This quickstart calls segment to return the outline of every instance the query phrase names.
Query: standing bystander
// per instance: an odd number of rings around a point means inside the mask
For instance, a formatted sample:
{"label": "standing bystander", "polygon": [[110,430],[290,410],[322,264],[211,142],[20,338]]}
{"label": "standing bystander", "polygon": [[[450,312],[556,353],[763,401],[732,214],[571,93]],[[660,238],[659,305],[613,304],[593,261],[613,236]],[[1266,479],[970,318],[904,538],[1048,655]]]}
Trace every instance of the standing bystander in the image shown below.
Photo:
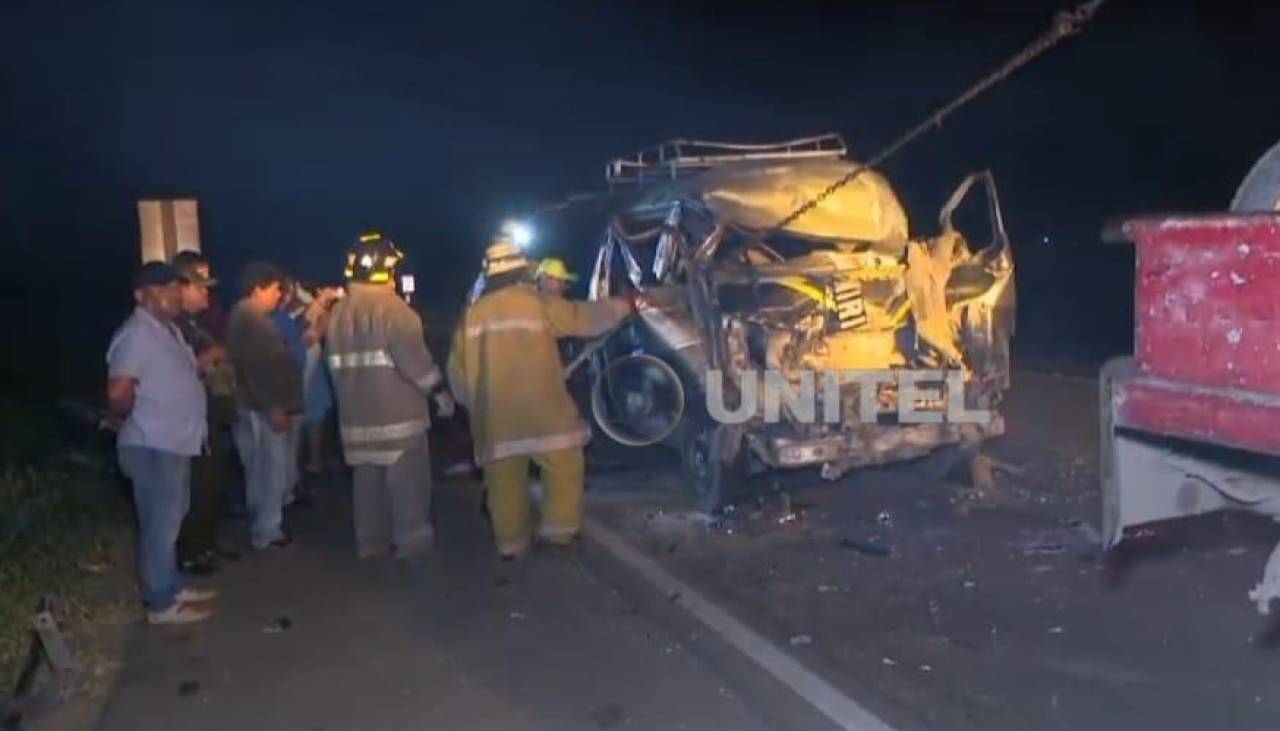
{"label": "standing bystander", "polygon": [[176,543],[189,500],[190,458],[200,453],[206,434],[206,405],[195,356],[173,322],[181,311],[180,277],[171,265],[150,261],[139,270],[134,283],[134,298],[138,306],[113,337],[107,353],[109,414],[118,427],[117,447],[122,470],[131,481],[140,530],[139,565],[144,600],[151,624],[183,624],[206,619],[210,612],[190,605],[214,599],[216,591],[185,587],[177,569]]}
{"label": "standing bystander", "polygon": [[344,295],[344,290],[334,287],[322,287],[312,292],[304,288],[299,290],[306,307],[304,316],[306,324],[302,339],[307,348],[303,376],[305,410],[302,419],[304,426],[304,469],[307,475],[303,483],[323,477],[328,473],[330,461],[326,459],[326,435],[334,402],[333,389],[328,369],[323,359],[323,343],[333,304]]}
{"label": "standing bystander", "polygon": [[[305,370],[307,347],[303,340],[303,335],[306,324],[303,320],[305,306],[298,299],[296,293],[298,285],[294,280],[287,278],[281,287],[282,293],[279,305],[270,313],[272,320],[284,341],[287,350],[298,370],[300,380]],[[308,506],[310,502],[302,490],[300,464],[300,444],[303,427],[302,414],[297,414],[292,420],[288,433],[288,458],[286,462],[286,483],[284,505]]]}
{"label": "standing bystander", "polygon": [[228,324],[227,345],[236,368],[239,414],[235,430],[235,439],[245,471],[246,493],[251,523],[251,540],[255,549],[283,548],[291,542],[282,527],[283,502],[287,488],[289,432],[295,415],[302,410],[301,372],[270,316],[280,302],[284,277],[274,266],[263,262],[253,262],[246,266],[243,277],[243,297],[232,310]]}
{"label": "standing bystander", "polygon": [[203,453],[193,458],[191,465],[191,503],[178,540],[178,555],[183,571],[194,574],[208,574],[216,570],[218,558],[238,558],[235,553],[221,548],[218,543],[218,529],[221,516],[221,497],[236,479],[231,431],[235,419],[234,374],[225,348],[200,322],[201,315],[207,311],[210,300],[210,289],[218,283],[211,275],[209,261],[196,251],[183,251],[174,256],[173,265],[181,279],[181,312],[175,322],[196,355],[207,397],[207,445]]}

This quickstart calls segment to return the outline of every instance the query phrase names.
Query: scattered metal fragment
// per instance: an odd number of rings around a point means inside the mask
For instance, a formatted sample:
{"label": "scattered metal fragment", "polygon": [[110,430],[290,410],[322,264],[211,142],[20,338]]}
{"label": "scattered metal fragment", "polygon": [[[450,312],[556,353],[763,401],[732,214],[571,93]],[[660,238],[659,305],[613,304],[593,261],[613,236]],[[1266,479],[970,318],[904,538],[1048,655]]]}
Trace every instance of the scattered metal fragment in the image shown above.
{"label": "scattered metal fragment", "polygon": [[941,612],[940,607],[935,600],[929,600],[928,608],[932,630],[935,634],[939,633],[941,629]]}
{"label": "scattered metal fragment", "polygon": [[1280,545],[1276,546],[1265,565],[1262,579],[1248,594],[1249,599],[1254,602],[1259,613],[1265,616],[1270,614],[1270,605],[1272,600],[1280,597]]}
{"label": "scattered metal fragment", "polygon": [[865,555],[877,557],[889,557],[892,552],[891,547],[881,544],[848,537],[841,539],[838,545],[842,548],[854,550]]}
{"label": "scattered metal fragment", "polygon": [[1079,537],[1090,547],[1100,547],[1103,543],[1103,537],[1101,533],[1093,524],[1079,518],[1068,521],[1068,525],[1074,529]]}
{"label": "scattered metal fragment", "polygon": [[292,625],[291,619],[286,616],[280,616],[270,622],[262,628],[262,632],[271,634],[278,633],[291,629]]}

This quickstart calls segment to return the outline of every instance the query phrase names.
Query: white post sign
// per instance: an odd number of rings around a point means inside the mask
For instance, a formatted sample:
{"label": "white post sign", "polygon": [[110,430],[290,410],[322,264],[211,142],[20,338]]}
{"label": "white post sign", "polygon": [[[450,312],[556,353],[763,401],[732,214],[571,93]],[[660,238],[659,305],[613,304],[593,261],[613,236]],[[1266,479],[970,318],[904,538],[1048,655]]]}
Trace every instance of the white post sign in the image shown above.
{"label": "white post sign", "polygon": [[143,262],[160,260],[169,262],[178,251],[188,250],[201,251],[197,201],[193,199],[170,199],[166,200],[139,200],[138,207],[141,237],[141,257]]}

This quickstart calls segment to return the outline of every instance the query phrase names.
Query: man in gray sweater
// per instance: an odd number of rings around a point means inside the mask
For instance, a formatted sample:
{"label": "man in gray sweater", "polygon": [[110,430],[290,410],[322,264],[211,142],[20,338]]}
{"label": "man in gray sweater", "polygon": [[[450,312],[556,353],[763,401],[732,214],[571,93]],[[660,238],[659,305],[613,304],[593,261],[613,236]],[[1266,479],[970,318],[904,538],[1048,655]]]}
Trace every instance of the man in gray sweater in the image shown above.
{"label": "man in gray sweater", "polygon": [[239,416],[233,433],[245,472],[246,495],[251,521],[251,537],[254,548],[260,550],[286,547],[291,541],[282,528],[283,502],[288,486],[288,460],[298,458],[289,450],[289,433],[292,421],[303,407],[300,367],[288,352],[283,338],[270,317],[281,300],[281,286],[285,278],[279,270],[267,263],[253,262],[246,266],[242,279],[244,296],[232,310],[228,321],[227,346],[236,369]]}

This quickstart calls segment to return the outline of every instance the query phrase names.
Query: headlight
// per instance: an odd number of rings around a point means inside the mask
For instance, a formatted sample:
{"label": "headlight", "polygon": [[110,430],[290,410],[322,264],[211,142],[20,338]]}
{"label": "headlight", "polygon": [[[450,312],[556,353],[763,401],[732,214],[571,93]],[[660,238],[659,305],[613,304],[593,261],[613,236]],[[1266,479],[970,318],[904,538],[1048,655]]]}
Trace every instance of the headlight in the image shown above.
{"label": "headlight", "polygon": [[534,232],[533,228],[530,224],[520,221],[512,220],[504,223],[502,228],[504,233],[511,238],[512,242],[522,249],[527,249],[532,243],[534,239]]}

